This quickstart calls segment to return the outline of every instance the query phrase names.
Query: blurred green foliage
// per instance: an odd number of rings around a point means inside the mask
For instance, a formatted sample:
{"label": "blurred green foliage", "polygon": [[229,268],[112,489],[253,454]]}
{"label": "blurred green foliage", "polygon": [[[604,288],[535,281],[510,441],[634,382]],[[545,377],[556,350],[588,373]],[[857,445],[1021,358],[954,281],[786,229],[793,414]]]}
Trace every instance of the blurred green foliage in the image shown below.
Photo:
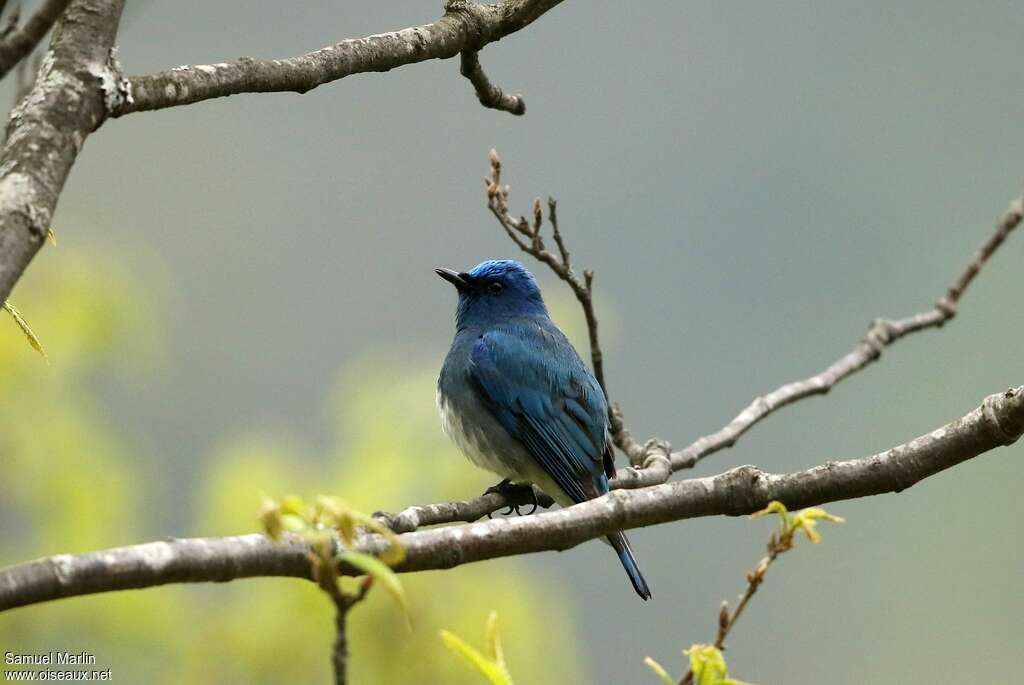
{"label": "blurred green foliage", "polygon": [[[17,304],[45,344],[52,363],[48,367],[6,316],[0,329],[0,562],[5,565],[39,556],[142,542],[160,526],[158,502],[166,501],[167,478],[146,469],[127,443],[133,431],[108,415],[83,382],[93,374],[129,375],[146,366],[126,363],[159,348],[158,312],[114,265],[64,254],[33,266],[40,288],[15,292]],[[43,652],[56,649],[94,653],[99,668],[111,668],[115,682],[176,683],[312,683],[329,681],[333,608],[315,584],[288,579],[251,579],[220,585],[174,586],[65,600],[0,614],[0,651]],[[261,493],[336,494],[365,512],[476,494],[481,480],[441,435],[433,406],[435,371],[379,353],[343,373],[328,403],[328,418],[343,436],[322,457],[308,458],[301,448],[264,434],[226,437],[213,449],[185,500],[172,504],[190,520],[190,535],[225,535],[255,531]],[[499,612],[508,634],[516,636],[505,648],[522,682],[585,682],[569,608],[556,578],[531,579],[526,560],[502,560],[445,571],[403,576],[413,627],[412,633],[387,594],[376,590],[350,614],[351,680],[368,683],[474,683],[478,677],[446,653],[437,636],[442,626],[460,634],[475,634],[493,609]]]}
{"label": "blurred green foliage", "polygon": [[514,685],[505,660],[497,624],[498,620],[497,612],[492,612],[488,617],[485,634],[486,642],[485,650],[481,652],[460,637],[446,630],[441,631],[440,636],[446,647],[452,652],[457,655],[473,669],[482,676],[485,681],[491,685]]}

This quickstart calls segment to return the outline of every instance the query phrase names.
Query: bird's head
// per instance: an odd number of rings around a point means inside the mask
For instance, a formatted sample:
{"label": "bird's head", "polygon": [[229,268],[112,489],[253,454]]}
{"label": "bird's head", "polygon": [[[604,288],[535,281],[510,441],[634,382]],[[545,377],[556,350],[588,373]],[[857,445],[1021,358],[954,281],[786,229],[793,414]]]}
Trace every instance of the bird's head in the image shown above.
{"label": "bird's head", "polygon": [[468,327],[497,324],[513,318],[548,316],[539,287],[533,275],[521,264],[512,260],[489,260],[479,264],[467,272],[458,272],[448,269],[435,269],[436,274],[454,285],[458,291],[457,328],[462,329]]}

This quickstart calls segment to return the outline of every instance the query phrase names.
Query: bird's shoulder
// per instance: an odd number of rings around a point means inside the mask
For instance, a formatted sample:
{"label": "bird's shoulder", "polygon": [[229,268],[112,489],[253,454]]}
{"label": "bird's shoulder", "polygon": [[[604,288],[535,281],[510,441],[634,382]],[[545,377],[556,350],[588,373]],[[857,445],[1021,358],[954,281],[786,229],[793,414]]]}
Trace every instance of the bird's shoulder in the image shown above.
{"label": "bird's shoulder", "polygon": [[553,404],[552,408],[563,409],[566,400],[573,400],[572,410],[584,415],[603,418],[607,410],[603,393],[595,378],[566,337],[556,326],[526,322],[513,322],[484,331],[475,339],[469,354],[469,372],[494,389],[503,388],[516,393],[535,393],[545,396]]}
{"label": "bird's shoulder", "polygon": [[559,377],[584,376],[591,374],[562,330],[551,324],[546,324],[527,320],[511,322],[482,331],[473,344],[470,355],[473,360],[493,365],[502,370],[521,372],[532,372]]}

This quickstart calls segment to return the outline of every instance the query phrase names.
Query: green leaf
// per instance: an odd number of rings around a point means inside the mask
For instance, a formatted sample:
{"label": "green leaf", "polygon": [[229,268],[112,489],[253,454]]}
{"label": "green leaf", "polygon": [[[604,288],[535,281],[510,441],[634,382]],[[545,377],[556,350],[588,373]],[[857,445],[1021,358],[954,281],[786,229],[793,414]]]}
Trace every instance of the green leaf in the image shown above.
{"label": "green leaf", "polygon": [[354,543],[356,523],[353,510],[345,501],[338,497],[321,495],[317,497],[315,519],[320,522],[338,531],[346,546],[351,547]]}
{"label": "green leaf", "polygon": [[332,537],[323,531],[313,531],[305,534],[311,546],[311,552],[310,559],[313,566],[313,577],[323,588],[330,588],[338,582],[339,575],[337,567],[332,556],[333,550]]}
{"label": "green leaf", "polygon": [[721,685],[723,680],[728,677],[728,670],[723,656],[720,651],[712,645],[702,644],[694,644],[690,649],[683,652],[689,657],[691,669],[695,685]]}
{"label": "green leaf", "polygon": [[671,677],[661,665],[651,657],[646,657],[644,663],[654,671],[656,675],[660,678],[665,685],[677,685],[677,681]]}
{"label": "green leaf", "polygon": [[843,523],[846,521],[841,517],[835,516],[820,508],[815,507],[802,510],[792,517],[791,525],[794,530],[802,529],[812,543],[817,544],[821,542],[821,537],[816,528],[817,521],[824,520],[835,523]]}
{"label": "green leaf", "polygon": [[48,358],[40,342],[25,319],[13,304],[6,300],[3,306],[12,317],[27,339],[32,348],[34,349],[48,362]]}
{"label": "green leaf", "polygon": [[307,514],[305,504],[302,498],[293,494],[289,494],[284,497],[281,507],[283,513],[298,516],[305,518]]}
{"label": "green leaf", "polygon": [[285,529],[297,533],[306,533],[311,529],[306,519],[300,515],[284,513],[281,516],[281,520]]}
{"label": "green leaf", "polygon": [[488,650],[488,655],[492,661],[504,666],[504,657],[497,625],[497,621],[498,617],[497,612],[492,610],[489,615],[486,626],[486,635]]}
{"label": "green leaf", "polygon": [[272,540],[279,540],[284,529],[284,523],[282,518],[280,505],[274,500],[268,497],[265,497],[258,514],[258,518],[265,532]]}
{"label": "green leaf", "polygon": [[394,566],[402,562],[405,558],[405,550],[396,534],[390,528],[371,516],[355,510],[350,510],[349,514],[356,523],[384,537],[389,543],[388,549],[380,555],[380,559],[390,566]]}
{"label": "green leaf", "polygon": [[683,652],[689,657],[694,685],[751,685],[729,677],[726,662],[720,650],[713,645],[703,644],[696,644]]}
{"label": "green leaf", "polygon": [[396,601],[402,609],[408,626],[411,631],[411,621],[406,594],[397,574],[383,561],[373,556],[350,550],[346,550],[338,554],[337,561],[349,564],[373,578],[375,582],[379,582]]}
{"label": "green leaf", "polygon": [[454,634],[446,630],[441,630],[440,635],[447,648],[462,658],[471,666],[484,676],[490,685],[513,685],[511,678],[503,664],[493,662],[473,647]]}
{"label": "green leaf", "polygon": [[780,501],[772,500],[765,509],[759,511],[751,514],[751,518],[757,518],[774,514],[778,514],[780,518],[780,522],[782,534],[785,535],[790,529],[790,519],[786,508]]}

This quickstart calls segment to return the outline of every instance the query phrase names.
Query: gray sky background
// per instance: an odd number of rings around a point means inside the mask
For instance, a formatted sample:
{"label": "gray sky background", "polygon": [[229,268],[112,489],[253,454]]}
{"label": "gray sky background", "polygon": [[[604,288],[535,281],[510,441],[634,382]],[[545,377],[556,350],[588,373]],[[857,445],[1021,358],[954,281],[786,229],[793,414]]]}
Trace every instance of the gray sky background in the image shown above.
{"label": "gray sky background", "polygon": [[[141,383],[97,379],[105,412],[115,417],[141,458],[159,462],[185,497],[200,461],[223,436],[252,430],[280,432],[315,448],[331,439],[322,406],[341,368],[383,346],[438,368],[451,338],[454,297],[432,272],[435,266],[466,268],[486,258],[518,256],[483,206],[487,150],[496,146],[504,159],[514,207],[525,211],[534,196],[555,195],[574,259],[597,272],[597,293],[608,322],[605,353],[610,389],[638,436],[660,435],[680,445],[723,424],[756,395],[816,371],[850,349],[875,316],[902,316],[930,306],[1022,186],[1021,3],[565,2],[534,25],[481,53],[491,79],[526,98],[529,113],[521,119],[480,107],[454,60],[347,78],[309,93],[241,96],[110,122],[88,141],[54,217],[63,249],[105,252],[122,261],[159,303],[166,349]],[[903,494],[832,505],[850,523],[781,561],[730,642],[729,661],[738,676],[760,683],[1007,682],[1024,667],[1021,649],[1020,445],[937,476]],[[1023,382],[1019,268],[1023,247],[1015,236],[974,286],[953,326],[908,339],[830,395],[788,408],[697,470],[703,475],[748,462],[778,472],[868,454],[910,439],[974,408],[986,394]],[[675,665],[681,647],[712,637],[717,604],[741,591],[743,574],[761,555],[768,525],[718,518],[632,533],[656,601],[641,605],[602,545],[534,557],[537,582],[554,573],[570,578],[591,669],[602,683],[653,682],[640,662],[646,654]],[[442,2],[179,2],[130,8],[120,36],[120,58],[129,74],[237,57],[293,55],[338,40],[432,21]],[[560,284],[536,268],[547,294],[562,296]]]}

